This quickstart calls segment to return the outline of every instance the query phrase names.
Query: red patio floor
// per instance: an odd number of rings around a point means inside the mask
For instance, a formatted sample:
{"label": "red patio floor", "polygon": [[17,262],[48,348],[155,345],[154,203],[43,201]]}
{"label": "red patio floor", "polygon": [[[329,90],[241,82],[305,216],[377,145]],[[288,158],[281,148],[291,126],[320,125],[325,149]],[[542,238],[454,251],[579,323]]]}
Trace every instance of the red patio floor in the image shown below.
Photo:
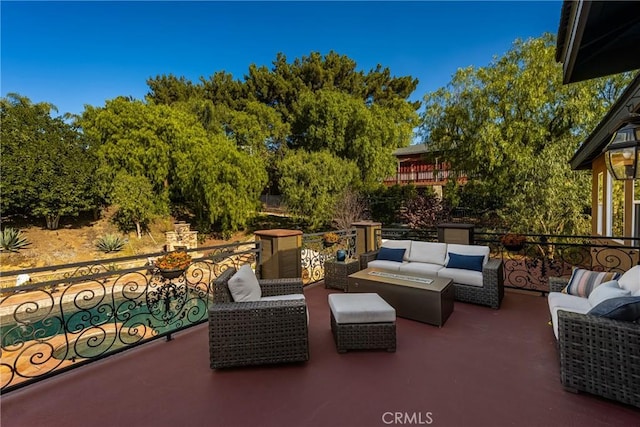
{"label": "red patio floor", "polygon": [[[507,291],[500,311],[459,302],[444,327],[440,328],[404,319],[397,320],[397,352],[371,351],[337,354],[330,329],[327,296],[331,291],[315,285],[306,289],[310,318],[310,361],[300,364],[212,371],[209,367],[207,325],[202,325],[175,335],[171,342],[157,341],[7,394],[1,397],[1,427],[34,426],[371,426],[398,425],[471,426],[640,426],[640,409],[585,394],[575,394],[564,391],[560,383],[557,351],[550,326],[545,298]],[[396,412],[401,418],[394,422]]]}

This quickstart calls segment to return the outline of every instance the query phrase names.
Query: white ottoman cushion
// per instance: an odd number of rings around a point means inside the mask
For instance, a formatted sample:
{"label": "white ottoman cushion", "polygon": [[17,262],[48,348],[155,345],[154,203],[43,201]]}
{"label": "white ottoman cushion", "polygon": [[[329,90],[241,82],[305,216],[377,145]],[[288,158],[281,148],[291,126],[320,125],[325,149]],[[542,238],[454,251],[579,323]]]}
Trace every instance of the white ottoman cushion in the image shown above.
{"label": "white ottoman cushion", "polygon": [[377,294],[373,293],[355,293],[353,294],[329,294],[328,301],[337,324],[381,323],[395,322],[396,318],[396,310]]}

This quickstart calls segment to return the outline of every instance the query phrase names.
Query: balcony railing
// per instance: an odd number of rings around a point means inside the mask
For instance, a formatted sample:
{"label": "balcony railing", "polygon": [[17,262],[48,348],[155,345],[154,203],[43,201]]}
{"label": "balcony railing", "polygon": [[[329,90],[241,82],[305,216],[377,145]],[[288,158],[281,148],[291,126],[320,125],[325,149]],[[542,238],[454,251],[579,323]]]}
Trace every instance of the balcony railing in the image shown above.
{"label": "balcony railing", "polygon": [[[548,277],[570,277],[574,267],[598,271],[624,272],[640,261],[640,238],[525,234],[526,242],[517,250],[509,250],[502,245],[499,233],[475,231],[475,244],[486,245],[491,248],[491,257],[502,259],[504,266],[504,287],[548,293]],[[384,228],[377,231],[377,243],[384,239],[405,239],[427,241],[437,241],[437,229],[391,229]]]}
{"label": "balcony railing", "polygon": [[337,250],[345,250],[347,258],[355,258],[356,250],[356,233],[355,229],[346,229],[332,232],[338,235],[338,241],[335,243],[325,242],[323,237],[327,232],[303,234],[301,263],[302,261],[303,283],[306,285],[320,281],[324,279],[324,262],[328,259],[335,259]]}
{"label": "balcony railing", "polygon": [[189,250],[193,262],[184,273],[174,278],[165,278],[150,262],[148,258],[163,255],[159,253],[97,261],[6,272],[1,275],[4,284],[25,273],[39,282],[0,289],[1,358],[0,369],[0,385],[3,393],[161,337],[171,340],[171,334],[206,321],[208,316],[207,308],[213,297],[212,282],[222,271],[248,263],[260,267],[260,242],[230,244]]}

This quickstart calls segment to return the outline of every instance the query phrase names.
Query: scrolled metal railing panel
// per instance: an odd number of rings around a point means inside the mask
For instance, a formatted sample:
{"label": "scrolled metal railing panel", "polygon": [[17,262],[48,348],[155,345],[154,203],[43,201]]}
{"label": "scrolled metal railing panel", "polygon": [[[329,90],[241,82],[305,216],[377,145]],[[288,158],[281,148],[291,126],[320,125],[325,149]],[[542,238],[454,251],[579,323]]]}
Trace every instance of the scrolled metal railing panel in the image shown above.
{"label": "scrolled metal railing panel", "polygon": [[355,258],[356,250],[356,229],[344,229],[346,230],[331,231],[339,236],[338,242],[329,244],[324,242],[323,236],[327,233],[325,232],[303,234],[301,256],[301,262],[304,285],[315,283],[324,279],[324,261],[335,258],[337,250],[345,250],[347,258]]}
{"label": "scrolled metal railing panel", "polygon": [[640,255],[637,248],[616,243],[616,241],[623,241],[640,242],[639,238],[624,238],[592,236],[580,236],[525,234],[526,240],[521,249],[515,250],[508,250],[500,241],[501,234],[488,232],[475,232],[476,244],[484,244],[491,247],[491,257],[503,259],[505,286],[520,289],[544,292],[549,292],[548,281],[550,277],[570,277],[574,268],[580,268],[598,271],[610,271],[622,273],[637,263]]}
{"label": "scrolled metal railing panel", "polygon": [[[94,268],[98,263],[75,264],[72,269],[62,266],[52,266],[52,271],[75,271],[65,278],[0,290],[1,345],[0,388],[5,392],[160,337],[170,338],[172,333],[206,321],[208,313],[207,308],[213,298],[212,281],[226,269],[248,263],[259,265],[260,243],[234,244],[190,250],[193,260],[187,271],[175,278],[168,279],[148,263],[148,255],[137,257],[138,266],[118,270]],[[85,275],[79,271],[94,272]],[[134,259],[127,257],[129,265]]]}

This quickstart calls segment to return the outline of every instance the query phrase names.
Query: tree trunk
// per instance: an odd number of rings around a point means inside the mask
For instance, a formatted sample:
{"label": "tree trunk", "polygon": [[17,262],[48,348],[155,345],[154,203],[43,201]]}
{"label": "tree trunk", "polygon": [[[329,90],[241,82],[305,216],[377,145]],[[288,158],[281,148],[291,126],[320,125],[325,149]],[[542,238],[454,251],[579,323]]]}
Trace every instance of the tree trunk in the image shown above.
{"label": "tree trunk", "polygon": [[58,228],[60,216],[59,214],[53,214],[49,215],[45,215],[47,229],[52,230],[54,230]]}
{"label": "tree trunk", "polygon": [[142,238],[141,227],[139,222],[136,222],[136,230],[138,239],[140,239]]}

